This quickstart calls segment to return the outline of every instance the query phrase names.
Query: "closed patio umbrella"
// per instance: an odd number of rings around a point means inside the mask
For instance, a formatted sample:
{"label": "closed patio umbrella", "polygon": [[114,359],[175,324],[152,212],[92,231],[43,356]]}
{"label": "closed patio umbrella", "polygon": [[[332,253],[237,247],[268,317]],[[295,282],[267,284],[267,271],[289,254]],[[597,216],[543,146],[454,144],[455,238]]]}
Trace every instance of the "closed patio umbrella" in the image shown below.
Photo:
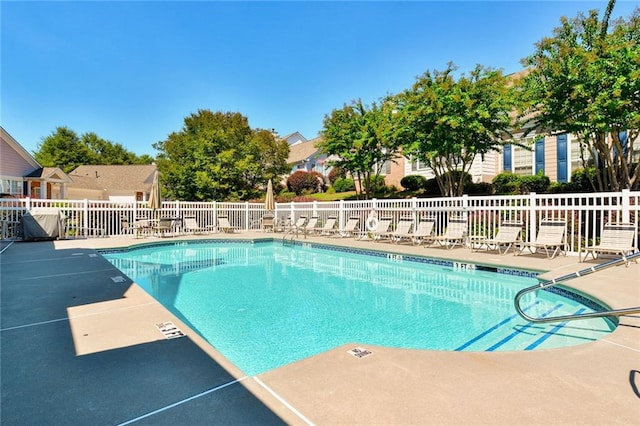
{"label": "closed patio umbrella", "polygon": [[159,180],[159,173],[156,171],[154,175],[153,183],[152,184],[149,198],[148,202],[151,209],[156,210],[161,208],[162,201],[161,196]]}
{"label": "closed patio umbrella", "polygon": [[272,180],[270,179],[269,179],[267,187],[267,189],[265,201],[265,209],[268,211],[274,211],[275,209],[275,202],[274,197]]}

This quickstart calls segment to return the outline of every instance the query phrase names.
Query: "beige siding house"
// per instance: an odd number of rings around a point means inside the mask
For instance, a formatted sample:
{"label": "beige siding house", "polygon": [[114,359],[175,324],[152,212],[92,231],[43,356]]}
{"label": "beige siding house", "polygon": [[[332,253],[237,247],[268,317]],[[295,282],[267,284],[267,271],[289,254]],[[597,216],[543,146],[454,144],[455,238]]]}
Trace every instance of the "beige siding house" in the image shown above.
{"label": "beige siding house", "polygon": [[148,200],[154,176],[157,170],[156,164],[150,165],[86,165],[77,167],[69,175],[73,181],[68,187],[68,199],[76,199],[107,200],[124,202],[143,201]]}

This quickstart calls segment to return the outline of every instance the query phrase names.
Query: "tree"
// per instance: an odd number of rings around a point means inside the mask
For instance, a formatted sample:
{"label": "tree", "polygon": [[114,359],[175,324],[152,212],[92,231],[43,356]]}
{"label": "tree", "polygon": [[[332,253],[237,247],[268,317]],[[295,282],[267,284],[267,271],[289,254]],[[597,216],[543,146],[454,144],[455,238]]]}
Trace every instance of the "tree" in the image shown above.
{"label": "tree", "polygon": [[[595,175],[594,189],[601,191],[616,191],[640,187],[640,167],[632,168],[633,144],[640,134],[640,15],[638,8],[627,20],[621,18],[610,25],[609,19],[616,0],[610,0],[601,22],[597,10],[591,10],[586,16],[582,13],[573,19],[561,18],[561,26],[555,29],[552,37],[547,37],[538,42],[534,53],[523,60],[523,65],[531,67],[530,72],[523,78],[520,88],[525,104],[522,110],[523,124],[538,132],[549,134],[556,132],[567,132],[576,136],[584,153],[594,153],[598,171]],[[587,167],[588,158],[583,155],[583,167]]]}
{"label": "tree", "polygon": [[45,167],[59,167],[67,173],[81,165],[108,165],[131,164],[150,164],[154,159],[148,155],[138,156],[127,150],[122,145],[100,138],[97,134],[90,132],[79,136],[72,130],[66,127],[57,127],[55,132],[43,139],[34,155],[35,159]]}
{"label": "tree", "polygon": [[434,173],[442,194],[448,196],[461,196],[464,189],[464,180],[475,158],[498,148],[509,141],[512,121],[509,115],[514,106],[514,97],[508,81],[501,72],[478,65],[467,77],[464,73],[456,80],[454,76],[455,66],[450,63],[444,71],[427,72],[418,78],[411,88],[398,95],[395,99],[398,110],[397,116],[394,122],[398,139],[405,141],[402,145],[404,154],[424,162]]}
{"label": "tree", "polygon": [[83,142],[74,131],[66,127],[57,127],[55,132],[43,139],[33,157],[42,165],[46,167],[60,167],[66,174],[81,165],[94,164],[95,157],[86,143]]}
{"label": "tree", "polygon": [[154,148],[159,151],[158,165],[168,197],[184,200],[208,201],[215,200],[236,200],[253,198],[257,195],[259,186],[264,184],[270,178],[275,178],[288,170],[286,163],[288,148],[286,141],[276,140],[270,132],[262,130],[253,130],[249,127],[248,120],[239,113],[200,110],[184,119],[184,125],[181,131],[171,133],[166,140],[154,144]]}
{"label": "tree", "polygon": [[329,164],[339,167],[348,172],[358,181],[358,195],[368,198],[372,193],[376,177],[380,175],[386,161],[392,161],[398,154],[398,143],[391,131],[392,109],[390,105],[383,103],[384,108],[374,103],[369,108],[359,100],[349,105],[345,105],[340,109],[333,110],[331,114],[325,116],[322,133],[323,139],[318,148],[326,154],[337,156],[338,160],[332,160]]}

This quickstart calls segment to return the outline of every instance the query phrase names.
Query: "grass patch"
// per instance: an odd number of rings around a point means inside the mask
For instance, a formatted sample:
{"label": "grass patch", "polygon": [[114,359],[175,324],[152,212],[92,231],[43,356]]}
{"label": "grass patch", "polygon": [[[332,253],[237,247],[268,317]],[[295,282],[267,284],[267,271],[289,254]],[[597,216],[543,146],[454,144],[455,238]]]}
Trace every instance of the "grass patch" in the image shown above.
{"label": "grass patch", "polygon": [[310,194],[309,196],[319,201],[325,201],[348,200],[357,199],[356,191],[346,191],[348,192],[336,193],[318,193]]}

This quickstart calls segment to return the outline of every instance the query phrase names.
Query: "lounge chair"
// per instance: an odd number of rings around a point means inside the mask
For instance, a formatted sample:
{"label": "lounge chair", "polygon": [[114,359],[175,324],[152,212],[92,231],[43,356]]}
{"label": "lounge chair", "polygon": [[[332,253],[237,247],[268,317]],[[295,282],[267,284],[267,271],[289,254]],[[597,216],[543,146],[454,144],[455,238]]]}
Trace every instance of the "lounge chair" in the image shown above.
{"label": "lounge chair", "polygon": [[585,255],[581,262],[585,262],[590,253],[595,261],[599,254],[607,254],[620,255],[625,262],[625,265],[628,266],[630,262],[626,259],[626,255],[635,251],[634,241],[637,233],[637,228],[635,224],[629,223],[605,223],[599,244],[584,247]]}
{"label": "lounge chair", "polygon": [[351,216],[347,221],[343,229],[335,228],[330,231],[326,231],[328,234],[342,237],[346,237],[353,236],[359,233],[359,229],[358,226],[361,219],[357,216]]}
{"label": "lounge chair", "polygon": [[136,219],[133,223],[129,222],[128,218],[121,218],[121,234],[124,235],[133,234],[137,239],[141,236],[148,236],[152,229],[151,225],[148,219]]}
{"label": "lounge chair", "polygon": [[329,216],[323,226],[319,228],[318,229],[319,234],[322,235],[330,234],[334,231],[337,221],[337,217],[335,216]]}
{"label": "lounge chair", "polygon": [[413,224],[413,219],[409,218],[401,218],[396,224],[394,231],[388,232],[380,238],[387,238],[390,242],[397,243],[401,241],[402,239],[407,238],[411,231]]}
{"label": "lounge chair", "polygon": [[307,216],[301,215],[291,227],[289,230],[292,234],[293,233],[297,234],[301,232],[304,232],[304,227],[307,221]]}
{"label": "lounge chair", "polygon": [[419,245],[426,241],[430,241],[433,237],[433,232],[435,225],[435,219],[431,218],[421,218],[418,223],[418,226],[414,230],[414,232],[410,234],[410,238],[413,245]]}
{"label": "lounge chair", "polygon": [[432,237],[431,242],[444,246],[450,249],[454,248],[457,244],[464,245],[467,237],[467,220],[463,218],[450,218],[444,234]]}
{"label": "lounge chair", "polygon": [[229,221],[228,217],[224,216],[219,216],[217,222],[217,229],[221,232],[228,233],[232,233],[236,232],[237,228],[237,227],[232,226],[229,222]]}
{"label": "lounge chair", "polygon": [[269,213],[270,214],[265,214],[261,219],[261,229],[266,232],[269,228],[271,231],[275,231],[275,219],[274,215]]}
{"label": "lounge chair", "polygon": [[370,229],[361,230],[359,234],[356,238],[364,240],[365,239],[370,239],[375,241],[384,238],[389,233],[389,229],[392,223],[392,218],[383,218],[378,221],[374,229]]}
{"label": "lounge chair", "polygon": [[[523,223],[518,221],[503,221],[496,235],[492,238],[474,238],[472,241],[472,250],[473,248],[473,244],[477,244],[479,249],[485,247],[487,251],[490,250],[496,250],[501,254],[506,254],[509,250],[520,242]],[[505,247],[503,252],[501,247]]]}
{"label": "lounge chair", "polygon": [[316,232],[317,231],[317,227],[318,217],[314,216],[309,219],[309,221],[302,227],[302,231],[305,237]]}
{"label": "lounge chair", "polygon": [[[513,254],[520,255],[527,247],[531,253],[534,253],[533,247],[536,253],[540,249],[544,249],[546,254],[547,258],[552,259],[559,253],[566,254],[565,247],[566,222],[563,220],[541,220],[539,228],[535,241],[521,243],[520,250]],[[550,250],[553,250],[550,257]]]}
{"label": "lounge chair", "polygon": [[174,230],[175,232],[174,223],[174,219],[168,218],[161,218],[157,220],[157,221],[154,227],[157,236],[164,237],[168,236],[170,234],[175,235]]}
{"label": "lounge chair", "polygon": [[202,226],[198,223],[195,217],[184,217],[183,225],[183,229],[185,233],[197,234],[200,233],[215,232],[216,227],[212,225]]}

